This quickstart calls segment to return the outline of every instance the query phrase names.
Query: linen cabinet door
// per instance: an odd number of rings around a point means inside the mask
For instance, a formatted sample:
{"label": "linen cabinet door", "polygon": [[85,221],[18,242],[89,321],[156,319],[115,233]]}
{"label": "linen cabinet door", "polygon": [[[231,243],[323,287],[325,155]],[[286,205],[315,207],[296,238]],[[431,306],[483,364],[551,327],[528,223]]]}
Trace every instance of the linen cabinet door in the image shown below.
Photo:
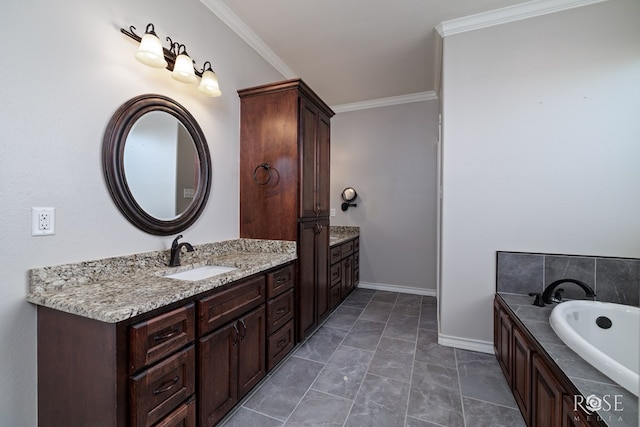
{"label": "linen cabinet door", "polygon": [[225,326],[199,339],[198,346],[199,364],[200,372],[198,389],[199,413],[198,417],[200,426],[214,426],[230,410],[237,404],[238,389],[238,343],[239,335],[235,320]]}
{"label": "linen cabinet door", "polygon": [[298,322],[298,341],[302,341],[314,329],[317,324],[317,314],[315,301],[316,295],[315,264],[315,233],[316,225],[315,221],[308,221],[299,223],[298,260],[298,271],[297,294],[298,302],[296,311]]}
{"label": "linen cabinet door", "polygon": [[318,210],[317,216],[329,216],[330,202],[330,118],[319,112],[317,122],[317,135],[316,158],[316,176],[315,197]]}
{"label": "linen cabinet door", "polygon": [[315,240],[315,258],[316,270],[317,294],[318,323],[329,313],[329,290],[330,286],[329,273],[329,218],[315,222],[318,224]]}
{"label": "linen cabinet door", "polygon": [[320,215],[320,212],[316,197],[318,156],[317,158],[317,127],[319,113],[316,107],[312,104],[307,102],[304,98],[300,98],[300,121],[299,128],[301,132],[299,136],[301,166],[300,173],[300,218],[312,218]]}
{"label": "linen cabinet door", "polygon": [[237,326],[239,331],[238,348],[238,401],[261,380],[266,375],[265,366],[265,348],[266,338],[265,305],[261,306],[242,317],[237,322]]}

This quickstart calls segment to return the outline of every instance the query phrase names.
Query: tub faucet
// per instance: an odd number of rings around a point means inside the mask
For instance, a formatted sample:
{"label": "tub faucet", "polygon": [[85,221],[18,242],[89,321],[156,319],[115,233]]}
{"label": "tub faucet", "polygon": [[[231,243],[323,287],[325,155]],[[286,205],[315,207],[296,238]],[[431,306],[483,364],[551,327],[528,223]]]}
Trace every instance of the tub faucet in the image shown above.
{"label": "tub faucet", "polygon": [[188,252],[193,252],[194,250],[193,246],[189,243],[185,242],[178,243],[178,240],[184,236],[179,235],[173,240],[170,253],[170,259],[169,266],[173,267],[180,266],[180,254],[183,247],[186,247]]}
{"label": "tub faucet", "polygon": [[531,296],[535,296],[536,298],[533,304],[544,308],[545,304],[559,303],[563,301],[561,293],[565,290],[563,289],[555,289],[563,283],[572,283],[577,285],[584,290],[587,297],[595,300],[596,294],[590,286],[580,280],[567,278],[568,279],[562,279],[555,281],[546,287],[542,295],[534,293],[528,294]]}

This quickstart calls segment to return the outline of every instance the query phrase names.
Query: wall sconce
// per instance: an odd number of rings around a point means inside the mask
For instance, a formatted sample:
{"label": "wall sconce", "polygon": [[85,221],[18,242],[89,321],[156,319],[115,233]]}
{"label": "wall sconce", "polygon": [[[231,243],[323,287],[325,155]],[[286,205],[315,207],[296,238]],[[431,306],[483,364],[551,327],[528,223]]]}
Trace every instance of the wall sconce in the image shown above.
{"label": "wall sconce", "polygon": [[146,28],[145,33],[142,37],[138,36],[135,32],[136,28],[130,25],[129,30],[122,28],[119,30],[124,34],[140,43],[139,48],[135,56],[138,60],[146,65],[156,68],[165,68],[171,71],[171,76],[176,80],[181,82],[190,84],[196,82],[200,76],[200,83],[197,89],[202,93],[211,97],[217,97],[221,95],[217,76],[213,70],[210,62],[206,61],[200,71],[194,68],[194,62],[188,54],[185,45],[172,41],[170,37],[165,38],[170,44],[169,49],[163,47],[161,42],[154,30],[153,24],[149,23]]}
{"label": "wall sconce", "polygon": [[341,205],[341,209],[342,211],[346,211],[351,207],[357,207],[357,203],[352,203],[357,197],[357,193],[354,188],[350,187],[348,187],[343,190],[341,196],[344,201]]}

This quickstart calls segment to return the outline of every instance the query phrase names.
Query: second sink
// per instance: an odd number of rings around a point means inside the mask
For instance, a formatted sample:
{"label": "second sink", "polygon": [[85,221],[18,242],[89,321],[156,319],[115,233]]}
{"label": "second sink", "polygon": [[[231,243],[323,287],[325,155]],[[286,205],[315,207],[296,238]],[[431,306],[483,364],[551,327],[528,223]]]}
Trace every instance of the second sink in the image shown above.
{"label": "second sink", "polygon": [[189,281],[196,281],[206,279],[225,273],[235,270],[237,269],[233,267],[218,266],[212,265],[207,265],[195,268],[163,276],[168,278]]}

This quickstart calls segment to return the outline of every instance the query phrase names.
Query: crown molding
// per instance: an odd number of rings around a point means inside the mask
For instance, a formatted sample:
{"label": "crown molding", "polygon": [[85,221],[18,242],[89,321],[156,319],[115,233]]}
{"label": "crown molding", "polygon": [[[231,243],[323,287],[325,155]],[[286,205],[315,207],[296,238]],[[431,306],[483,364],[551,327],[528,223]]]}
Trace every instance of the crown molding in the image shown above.
{"label": "crown molding", "polygon": [[335,113],[339,113],[374,108],[395,105],[417,102],[439,99],[434,91],[427,91],[425,92],[421,92],[405,95],[396,96],[376,99],[364,101],[331,106],[331,108]]}
{"label": "crown molding", "polygon": [[602,2],[608,0],[535,0],[524,3],[464,17],[442,22],[436,28],[437,32],[443,37],[493,26],[566,10],[579,7]]}
{"label": "crown molding", "polygon": [[254,32],[221,0],[200,0],[207,7],[233,31],[238,35],[269,63],[287,79],[295,78],[297,75],[281,58],[277,56],[259,36]]}

